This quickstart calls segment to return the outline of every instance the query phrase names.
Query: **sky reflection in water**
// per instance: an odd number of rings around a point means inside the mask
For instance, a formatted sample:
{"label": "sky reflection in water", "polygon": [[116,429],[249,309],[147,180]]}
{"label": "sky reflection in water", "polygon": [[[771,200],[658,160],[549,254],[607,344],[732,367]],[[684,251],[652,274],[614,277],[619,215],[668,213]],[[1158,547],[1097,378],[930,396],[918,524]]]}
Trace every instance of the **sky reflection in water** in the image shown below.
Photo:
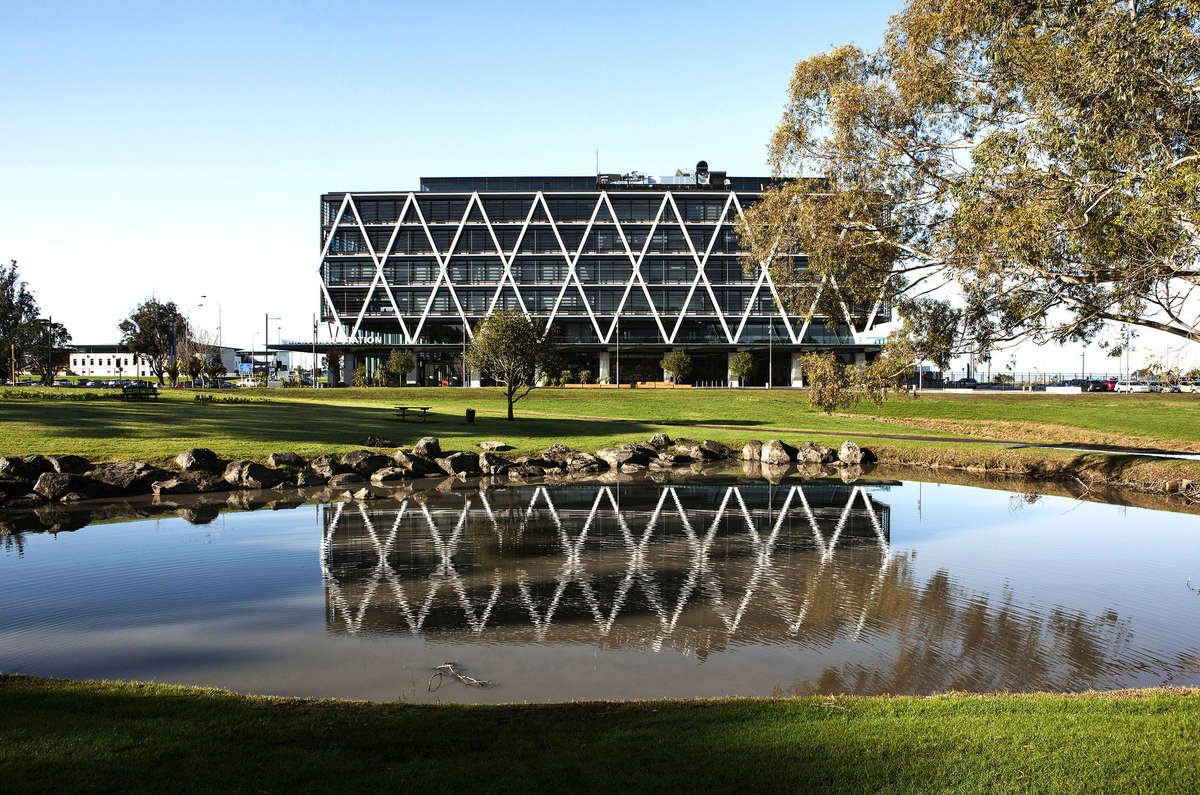
{"label": "sky reflection in water", "polygon": [[[827,693],[928,693],[948,690],[1072,691],[1200,682],[1200,519],[1192,515],[1115,506],[949,485],[885,482],[789,481],[778,485],[727,477],[684,485],[622,484],[523,485],[488,491],[433,492],[401,499],[222,514],[207,525],[175,518],[92,525],[73,533],[0,536],[0,670],[80,678],[125,678],[216,685],[249,692],[386,699],[497,701]],[[449,681],[429,692],[430,671],[446,660],[498,685],[481,691]]]}

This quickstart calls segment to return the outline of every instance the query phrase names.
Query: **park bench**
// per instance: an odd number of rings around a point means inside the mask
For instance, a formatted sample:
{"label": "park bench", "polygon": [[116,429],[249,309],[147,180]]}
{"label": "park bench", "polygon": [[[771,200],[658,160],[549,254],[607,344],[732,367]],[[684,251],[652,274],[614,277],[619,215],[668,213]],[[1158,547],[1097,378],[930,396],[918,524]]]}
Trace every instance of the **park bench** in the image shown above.
{"label": "park bench", "polygon": [[126,401],[143,401],[152,398],[157,399],[159,393],[156,386],[142,383],[124,386],[122,389],[122,399]]}
{"label": "park bench", "polygon": [[395,418],[401,421],[406,421],[409,413],[420,412],[421,420],[423,423],[428,412],[433,406],[394,406]]}

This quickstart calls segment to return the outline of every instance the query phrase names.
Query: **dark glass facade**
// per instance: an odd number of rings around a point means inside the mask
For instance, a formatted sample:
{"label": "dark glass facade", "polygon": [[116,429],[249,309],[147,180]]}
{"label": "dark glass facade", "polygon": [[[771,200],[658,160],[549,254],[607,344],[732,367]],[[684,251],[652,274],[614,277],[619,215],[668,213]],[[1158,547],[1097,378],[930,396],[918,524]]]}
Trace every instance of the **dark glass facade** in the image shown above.
{"label": "dark glass facade", "polygon": [[[430,354],[459,352],[474,323],[496,309],[513,309],[544,318],[577,356],[576,368],[605,373],[607,358],[620,345],[624,366],[660,380],[654,364],[665,350],[687,349],[699,360],[701,381],[725,381],[725,354],[745,349],[766,355],[832,347],[851,362],[878,348],[876,341],[855,333],[845,318],[837,324],[784,311],[765,269],[747,274],[735,225],[738,217],[771,181],[768,177],[722,177],[716,185],[695,184],[685,177],[664,182],[577,177],[469,177],[423,178],[418,191],[390,193],[331,193],[321,196],[321,316],[351,348],[356,346],[372,361],[372,348],[406,347]],[[774,380],[783,386],[795,380],[786,365]],[[635,365],[639,352],[650,362],[642,369]],[[886,321],[886,310],[875,313],[874,324]],[[451,380],[457,376],[445,355]]]}

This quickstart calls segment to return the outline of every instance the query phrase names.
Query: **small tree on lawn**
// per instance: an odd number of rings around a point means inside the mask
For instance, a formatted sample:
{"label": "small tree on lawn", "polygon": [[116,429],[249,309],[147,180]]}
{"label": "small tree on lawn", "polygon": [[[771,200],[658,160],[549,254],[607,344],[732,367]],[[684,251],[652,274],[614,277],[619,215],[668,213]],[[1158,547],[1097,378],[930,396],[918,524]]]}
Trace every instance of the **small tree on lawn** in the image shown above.
{"label": "small tree on lawn", "polygon": [[580,383],[584,385],[592,384],[593,380],[593,375],[592,371],[588,369],[585,369],[580,372]]}
{"label": "small tree on lawn", "polygon": [[673,381],[677,383],[685,379],[691,370],[692,364],[691,358],[687,353],[680,351],[673,351],[666,354],[661,360],[660,365],[663,370],[672,376]]}
{"label": "small tree on lawn", "polygon": [[742,351],[735,354],[729,361],[729,370],[731,375],[738,380],[739,386],[745,386],[752,373],[754,368],[754,364],[752,354],[746,351]]}
{"label": "small tree on lawn", "polygon": [[513,310],[501,310],[482,320],[476,327],[466,355],[467,366],[471,369],[485,372],[498,383],[503,385],[507,401],[507,417],[514,420],[513,405],[536,387],[540,372],[551,372],[546,366],[557,358],[554,342],[545,338],[544,322]]}
{"label": "small tree on lawn", "polygon": [[214,352],[210,354],[204,364],[204,373],[209,380],[215,383],[225,374],[225,366],[219,354]]}
{"label": "small tree on lawn", "polygon": [[201,377],[205,369],[205,363],[197,356],[191,356],[183,363],[183,369],[190,381],[194,382]]}
{"label": "small tree on lawn", "polygon": [[164,372],[168,378],[171,386],[173,388],[177,386],[180,369],[179,361],[169,361],[164,368]]}
{"label": "small tree on lawn", "polygon": [[396,349],[392,349],[383,368],[390,380],[397,382],[402,386],[406,385],[407,374],[412,371],[415,365],[415,357],[411,351]]}
{"label": "small tree on lawn", "polygon": [[369,385],[368,377],[365,366],[362,364],[358,364],[353,373],[353,385],[356,387],[364,387]]}

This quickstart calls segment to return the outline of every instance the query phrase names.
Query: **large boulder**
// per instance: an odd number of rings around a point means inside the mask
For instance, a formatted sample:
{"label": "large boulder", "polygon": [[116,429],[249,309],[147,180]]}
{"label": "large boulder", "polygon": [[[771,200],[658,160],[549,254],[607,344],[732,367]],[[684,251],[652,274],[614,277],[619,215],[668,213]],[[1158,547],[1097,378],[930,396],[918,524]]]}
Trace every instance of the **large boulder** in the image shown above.
{"label": "large boulder", "polygon": [[306,460],[294,452],[271,453],[267,461],[271,467],[297,470],[306,467]]}
{"label": "large boulder", "polygon": [[440,457],[435,460],[444,473],[452,476],[461,474],[470,475],[480,474],[480,462],[476,455],[464,452],[456,452],[446,456]]}
{"label": "large boulder", "polygon": [[876,459],[875,455],[868,450],[862,448],[854,442],[847,440],[842,443],[837,453],[837,459],[841,464],[855,465],[872,462]]}
{"label": "large boulder", "polygon": [[69,473],[51,472],[45,472],[39,476],[33,488],[34,492],[49,501],[58,501],[69,495],[78,495],[79,500],[105,496],[106,492],[105,486],[83,475]]}
{"label": "large boulder", "polygon": [[365,483],[365,479],[357,473],[351,472],[343,472],[332,476],[328,480],[328,486],[338,488]]}
{"label": "large boulder", "polygon": [[176,466],[182,471],[197,471],[215,473],[220,473],[223,467],[221,459],[211,450],[206,448],[192,448],[179,454],[175,460]]}
{"label": "large boulder", "polygon": [[617,469],[626,464],[636,464],[645,467],[657,456],[657,452],[651,449],[631,444],[622,444],[598,450],[595,456],[606,463],[611,469]]}
{"label": "large boulder", "polygon": [[364,477],[368,477],[376,471],[390,465],[392,459],[373,450],[365,449],[348,452],[342,456],[341,463]]}
{"label": "large boulder", "polygon": [[660,432],[652,435],[649,441],[649,445],[657,450],[661,451],[666,449],[672,445],[672,439],[665,433]]}
{"label": "large boulder", "polygon": [[439,439],[437,437],[427,436],[420,439],[413,445],[412,452],[416,455],[432,459],[438,458],[442,452]]}
{"label": "large boulder", "polygon": [[506,474],[510,468],[514,466],[513,462],[503,457],[492,452],[483,452],[478,455],[478,466],[480,471],[484,474]]}
{"label": "large boulder", "polygon": [[585,452],[579,451],[572,454],[567,460],[567,468],[568,472],[575,473],[598,472],[606,468],[606,464],[596,456]]}
{"label": "large boulder", "polygon": [[43,473],[54,471],[49,461],[43,455],[27,455],[18,457],[0,457],[0,477],[4,477],[35,481]]}
{"label": "large boulder", "polygon": [[830,462],[836,459],[837,455],[831,448],[811,442],[806,442],[797,450],[796,459],[798,463],[821,464]]}
{"label": "large boulder", "polygon": [[229,486],[239,489],[242,485],[242,473],[245,467],[253,462],[246,460],[235,460],[229,462],[226,466],[222,476]]}
{"label": "large boulder", "polygon": [[53,471],[60,473],[75,474],[84,474],[91,468],[91,464],[86,458],[76,455],[51,455],[45,456],[46,461],[52,466]]}
{"label": "large boulder", "polygon": [[315,474],[327,480],[338,474],[345,472],[347,470],[334,455],[319,455],[311,461],[309,465],[310,470]]}
{"label": "large boulder", "polygon": [[723,444],[712,440],[699,440],[683,438],[675,439],[674,451],[676,454],[683,455],[695,461],[718,460],[730,457],[730,449]]}
{"label": "large boulder", "polygon": [[772,439],[765,443],[762,448],[760,456],[761,462],[765,464],[780,465],[787,465],[794,459],[797,451],[794,447],[790,446],[778,439]]}
{"label": "large boulder", "polygon": [[318,487],[326,485],[328,479],[309,470],[301,470],[297,475],[296,486],[300,488]]}
{"label": "large boulder", "polygon": [[491,452],[509,450],[513,449],[512,446],[502,441],[496,440],[479,441],[478,445],[482,450]]}
{"label": "large boulder", "polygon": [[566,461],[575,450],[569,446],[559,443],[555,443],[546,449],[541,456],[545,460],[561,464],[565,468]]}
{"label": "large boulder", "polygon": [[398,450],[391,456],[395,466],[403,469],[409,472],[411,477],[425,477],[442,473],[441,469],[434,461],[418,455],[406,453],[402,450]]}
{"label": "large boulder", "polygon": [[105,485],[111,493],[121,495],[139,494],[150,492],[153,482],[168,479],[171,475],[166,471],[139,461],[98,464],[90,472],[88,477]]}
{"label": "large boulder", "polygon": [[732,457],[733,453],[729,447],[722,443],[712,440],[704,440],[699,444],[706,460],[723,460]]}
{"label": "large boulder", "polygon": [[181,477],[175,477],[153,483],[151,489],[155,495],[160,495],[195,494],[198,490],[197,485],[193,479]]}
{"label": "large boulder", "polygon": [[286,473],[255,462],[249,462],[242,468],[241,479],[242,486],[249,489],[270,489],[279,486],[288,478]]}
{"label": "large boulder", "polygon": [[371,483],[381,486],[401,484],[411,479],[412,475],[409,471],[399,467],[386,467],[376,471],[370,476]]}
{"label": "large boulder", "polygon": [[761,441],[757,440],[750,440],[745,443],[742,452],[742,460],[749,461],[760,461],[763,445]]}

